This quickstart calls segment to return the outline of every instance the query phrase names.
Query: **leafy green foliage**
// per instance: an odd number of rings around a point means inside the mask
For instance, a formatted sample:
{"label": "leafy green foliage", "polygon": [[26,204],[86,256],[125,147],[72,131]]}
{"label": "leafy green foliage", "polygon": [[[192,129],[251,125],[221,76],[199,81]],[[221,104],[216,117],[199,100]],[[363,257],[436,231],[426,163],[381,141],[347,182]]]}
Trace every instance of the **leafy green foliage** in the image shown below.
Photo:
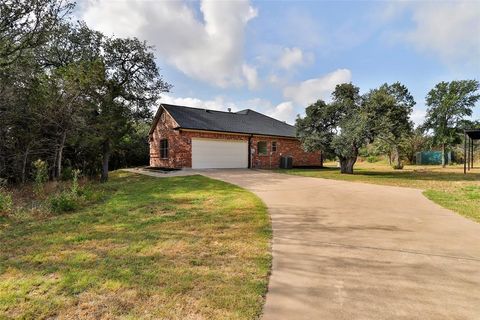
{"label": "leafy green foliage", "polygon": [[72,171],[72,182],[71,186],[69,190],[64,190],[58,194],[54,195],[50,198],[50,207],[53,212],[58,213],[73,211],[77,209],[80,205],[84,203],[86,199],[82,194],[81,190],[79,186],[78,179],[80,175],[80,170],[76,169]]}
{"label": "leafy green foliage", "polygon": [[310,151],[317,150],[321,150],[327,158],[332,155],[336,156],[340,161],[340,171],[343,173],[353,173],[353,167],[356,161],[360,149],[372,141],[375,135],[374,125],[375,121],[374,115],[365,103],[359,92],[359,88],[351,84],[344,83],[337,86],[332,94],[332,102],[328,104],[321,100],[307,107],[305,118],[297,118],[296,126],[298,136],[302,142],[305,149]]}
{"label": "leafy green foliage", "polygon": [[[68,1],[58,0],[36,1],[35,0],[1,2],[0,6],[2,14],[0,18],[0,177],[12,182],[25,182],[31,178],[32,160],[39,158],[47,162],[49,178],[59,180],[62,176],[63,167],[80,168],[85,175],[95,175],[102,173],[102,180],[107,179],[110,159],[116,168],[132,163],[145,165],[148,154],[146,135],[142,137],[145,124],[151,121],[151,110],[162,92],[168,91],[171,86],[163,80],[156,65],[152,46],[135,38],[123,39],[105,36],[99,32],[89,29],[84,22],[71,23],[67,16],[73,7]],[[127,155],[129,149],[135,149],[134,156]],[[12,38],[19,43],[13,44]],[[32,24],[38,29],[32,30]]]}
{"label": "leafy green foliage", "polygon": [[473,109],[480,98],[480,94],[478,91],[480,88],[480,83],[476,80],[458,80],[460,81],[442,82],[438,83],[427,95],[426,100],[426,104],[428,107],[424,128],[433,132],[434,144],[442,146],[443,156],[443,164],[445,161],[445,151],[451,148],[452,145],[460,142],[459,132],[463,121],[467,117],[472,115]]}
{"label": "leafy green foliage", "polygon": [[5,189],[1,187],[0,188],[0,215],[3,214],[7,214],[11,212],[13,208],[13,202],[12,195]]}
{"label": "leafy green foliage", "polygon": [[69,13],[73,8],[73,4],[67,1],[51,0],[44,0],[40,1],[32,0],[27,1],[9,0],[0,1],[0,68],[7,66],[15,62],[25,51],[39,46],[45,41],[49,33],[56,25],[62,17]]}
{"label": "leafy green foliage", "polygon": [[76,169],[74,170],[73,171],[72,184],[70,192],[75,195],[78,195],[79,191],[79,187],[78,180],[81,171],[77,169]]}
{"label": "leafy green foliage", "polygon": [[298,136],[302,142],[305,149],[310,151],[317,150],[322,150],[327,157],[332,154],[339,158],[342,173],[353,173],[353,166],[355,163],[358,155],[359,149],[367,144],[373,137],[370,129],[371,123],[370,115],[362,102],[362,99],[359,93],[359,88],[351,84],[342,84],[337,86],[332,95],[333,101],[329,104],[319,100],[306,108],[306,115],[304,118],[298,117],[296,122],[297,132]]}
{"label": "leafy green foliage", "polygon": [[35,169],[35,185],[34,189],[37,196],[39,196],[43,193],[44,185],[48,178],[47,166],[46,162],[40,159],[37,159],[33,164],[33,165]]}
{"label": "leafy green foliage", "polygon": [[60,213],[73,211],[78,208],[81,199],[75,194],[69,191],[64,191],[55,195],[50,198],[50,206],[51,210],[55,213]]}
{"label": "leafy green foliage", "polygon": [[415,103],[413,97],[405,86],[398,82],[391,85],[384,84],[366,94],[364,98],[364,102],[370,113],[372,118],[371,125],[371,129],[375,136],[377,147],[385,150],[388,154],[394,168],[399,169],[403,168],[401,158],[405,153],[403,149],[403,142],[411,133],[413,128],[413,124],[410,119]]}

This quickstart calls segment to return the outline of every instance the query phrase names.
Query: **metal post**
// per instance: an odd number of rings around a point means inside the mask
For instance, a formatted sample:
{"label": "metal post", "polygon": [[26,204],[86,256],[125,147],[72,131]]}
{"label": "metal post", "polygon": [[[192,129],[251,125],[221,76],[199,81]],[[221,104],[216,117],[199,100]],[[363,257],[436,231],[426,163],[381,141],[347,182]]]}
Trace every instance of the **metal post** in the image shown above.
{"label": "metal post", "polygon": [[471,169],[473,169],[474,163],[474,141],[475,140],[471,139],[471,154],[470,158],[471,162]]}
{"label": "metal post", "polygon": [[465,131],[464,133],[464,174],[466,174],[467,169],[466,171],[467,155],[467,136]]}
{"label": "metal post", "polygon": [[470,171],[470,137],[467,137],[468,141],[467,148],[467,170]]}

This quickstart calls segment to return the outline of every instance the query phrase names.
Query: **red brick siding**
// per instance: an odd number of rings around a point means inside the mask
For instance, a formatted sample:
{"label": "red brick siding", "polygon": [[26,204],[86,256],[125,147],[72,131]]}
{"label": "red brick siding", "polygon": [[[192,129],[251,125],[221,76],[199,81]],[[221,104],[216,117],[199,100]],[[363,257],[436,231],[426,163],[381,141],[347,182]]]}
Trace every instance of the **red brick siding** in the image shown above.
{"label": "red brick siding", "polygon": [[[187,167],[191,167],[191,150],[190,139],[182,135],[182,133],[178,130],[173,130],[177,125],[173,118],[167,113],[165,113],[165,119],[163,122],[161,116],[152,135],[150,137],[150,166],[155,167],[178,168]],[[167,139],[169,148],[168,155],[168,159],[160,159],[160,140]]]}
{"label": "red brick siding", "polygon": [[[252,156],[252,167],[257,168],[278,168],[280,164],[280,160],[281,156],[292,156],[293,160],[293,166],[322,166],[321,152],[305,152],[302,148],[300,140],[293,139],[270,137],[254,136],[252,139],[253,158]],[[267,142],[267,155],[259,155],[257,149],[259,140]],[[272,153],[272,142],[277,141],[277,151]]]}
{"label": "red brick siding", "polygon": [[[173,130],[177,125],[167,112],[164,121],[161,116],[150,138],[150,166],[155,167],[182,168],[182,167],[191,168],[192,164],[191,147],[191,138],[206,138],[228,140],[239,140],[248,141],[249,136],[245,135],[230,134],[207,132],[195,131]],[[255,136],[251,137],[252,160],[251,164],[253,168],[278,168],[280,163],[280,157],[286,155],[293,156],[293,166],[320,166],[322,165],[320,152],[308,153],[303,150],[299,141],[295,139]],[[160,139],[168,139],[169,149],[168,159],[160,159]],[[258,141],[267,141],[267,155],[258,155],[257,148]],[[277,151],[271,154],[271,142],[277,141]]]}

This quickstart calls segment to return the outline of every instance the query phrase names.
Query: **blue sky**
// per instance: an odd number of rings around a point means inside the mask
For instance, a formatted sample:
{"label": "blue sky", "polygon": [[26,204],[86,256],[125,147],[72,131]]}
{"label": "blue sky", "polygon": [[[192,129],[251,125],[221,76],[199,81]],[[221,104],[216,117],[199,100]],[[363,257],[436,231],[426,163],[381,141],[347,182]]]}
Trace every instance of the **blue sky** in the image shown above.
{"label": "blue sky", "polygon": [[[426,94],[437,82],[458,79],[480,79],[480,1],[376,2],[370,1],[133,1],[92,0],[80,3],[76,14],[91,27],[107,34],[123,37],[134,36],[146,40],[155,46],[158,63],[164,78],[175,87],[161,99],[166,102],[223,110],[229,107],[235,110],[252,108],[293,124],[296,114],[302,114],[307,105],[319,98],[327,100],[336,84],[351,81],[365,92],[382,84],[400,81],[409,88],[418,103],[411,118],[417,123],[421,123],[425,111],[424,100]],[[475,112],[475,117],[480,119],[480,105]]]}

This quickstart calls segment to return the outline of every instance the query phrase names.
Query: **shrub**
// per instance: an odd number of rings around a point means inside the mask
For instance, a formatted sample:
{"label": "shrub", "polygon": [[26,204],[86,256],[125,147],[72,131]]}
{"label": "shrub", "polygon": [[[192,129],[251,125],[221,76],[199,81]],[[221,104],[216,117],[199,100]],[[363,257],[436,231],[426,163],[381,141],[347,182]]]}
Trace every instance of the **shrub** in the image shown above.
{"label": "shrub", "polygon": [[404,168],[404,164],[402,163],[398,164],[398,165],[396,164],[392,165],[392,168],[396,170],[402,170]]}
{"label": "shrub", "polygon": [[66,181],[71,180],[73,177],[73,169],[70,167],[66,167],[62,169],[61,178],[61,180]]}
{"label": "shrub", "polygon": [[83,200],[79,186],[78,182],[78,178],[80,174],[80,170],[77,169],[72,171],[72,184],[70,190],[66,191],[66,190],[50,198],[50,205],[52,212],[59,213],[73,211],[78,208],[80,204]]}
{"label": "shrub", "polygon": [[374,163],[379,161],[378,157],[373,155],[371,155],[367,157],[366,160],[366,161],[370,163]]}
{"label": "shrub", "polygon": [[11,212],[13,208],[13,202],[11,194],[2,188],[0,188],[0,214],[7,214]]}
{"label": "shrub", "polygon": [[81,171],[78,169],[76,169],[72,171],[73,177],[72,175],[72,180],[71,193],[76,196],[79,194],[79,188],[78,179]]}
{"label": "shrub", "polygon": [[51,197],[50,200],[50,207],[53,212],[58,213],[73,211],[79,206],[79,202],[80,198],[70,192],[64,191],[60,193]]}
{"label": "shrub", "polygon": [[47,182],[48,178],[47,166],[46,162],[40,159],[37,159],[33,164],[33,165],[35,169],[35,186],[34,190],[36,195],[38,196],[42,194],[43,193],[44,185]]}

